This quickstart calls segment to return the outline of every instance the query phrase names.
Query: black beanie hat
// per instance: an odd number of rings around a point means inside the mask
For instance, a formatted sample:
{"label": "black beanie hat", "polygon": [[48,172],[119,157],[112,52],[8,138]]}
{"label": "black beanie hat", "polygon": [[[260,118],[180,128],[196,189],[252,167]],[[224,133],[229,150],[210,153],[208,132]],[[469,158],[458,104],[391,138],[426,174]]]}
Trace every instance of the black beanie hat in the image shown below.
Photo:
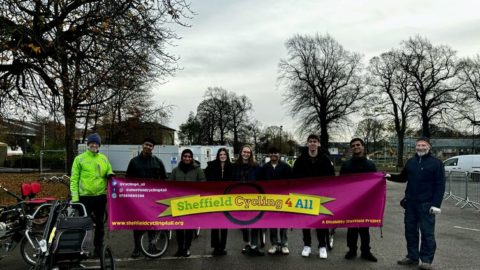
{"label": "black beanie hat", "polygon": [[430,148],[432,146],[430,142],[430,139],[429,138],[425,136],[423,136],[419,137],[416,141],[416,142],[423,141],[427,143],[429,146],[430,144]]}

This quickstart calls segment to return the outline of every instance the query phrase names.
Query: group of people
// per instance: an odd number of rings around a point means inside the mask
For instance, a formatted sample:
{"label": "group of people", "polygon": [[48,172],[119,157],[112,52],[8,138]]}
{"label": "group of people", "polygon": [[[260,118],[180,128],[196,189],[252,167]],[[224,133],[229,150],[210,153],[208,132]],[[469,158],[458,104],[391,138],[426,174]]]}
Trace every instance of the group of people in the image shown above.
{"label": "group of people", "polygon": [[[208,162],[205,172],[195,160],[192,151],[188,149],[182,150],[180,164],[171,172],[170,181],[238,181],[243,182],[265,180],[312,178],[335,175],[335,169],[327,154],[322,150],[319,137],[312,133],[307,139],[307,146],[294,163],[293,168],[281,160],[279,150],[273,147],[269,149],[269,162],[261,166],[256,163],[252,148],[246,144],[240,149],[239,158],[232,164],[227,148],[219,148],[215,160]],[[430,269],[436,247],[434,234],[435,216],[441,212],[440,208],[445,186],[443,164],[430,154],[431,145],[428,138],[422,137],[417,140],[415,156],[408,160],[398,180],[408,183],[405,193],[405,235],[407,243],[407,256],[397,263],[403,265],[419,265],[421,269]],[[92,217],[96,225],[95,240],[95,253],[99,251],[103,244],[104,231],[103,219],[106,203],[106,193],[107,179],[114,174],[106,156],[98,152],[101,142],[99,134],[92,134],[87,137],[87,151],[76,157],[72,166],[71,188],[72,200],[84,203],[89,213],[93,213]],[[156,142],[149,137],[143,140],[141,153],[130,161],[126,173],[126,177],[166,180],[167,176],[165,168],[161,160],[152,154]],[[377,170],[375,164],[366,157],[364,140],[355,138],[350,141],[352,157],[341,165],[340,174],[373,172]],[[360,246],[361,258],[377,263],[377,258],[370,252],[370,242],[369,227],[363,228],[349,228],[347,232],[347,241],[348,251],[344,258],[350,260],[357,256],[357,243],[360,236]],[[263,229],[242,229],[244,245],[242,253],[257,256],[265,255],[260,248],[260,239]],[[287,228],[269,229],[271,246],[267,251],[270,254],[289,254]],[[187,257],[191,255],[190,248],[195,230],[175,230],[178,249],[174,256]],[[212,255],[217,256],[226,254],[227,229],[211,229],[211,239]],[[320,259],[327,259],[327,249],[328,229],[315,229],[318,242],[318,252]],[[311,229],[302,229],[304,246],[301,255],[307,258],[312,252]],[[140,237],[144,231],[133,231],[134,249],[132,257],[140,257]],[[421,233],[421,244],[419,245],[419,233]]]}

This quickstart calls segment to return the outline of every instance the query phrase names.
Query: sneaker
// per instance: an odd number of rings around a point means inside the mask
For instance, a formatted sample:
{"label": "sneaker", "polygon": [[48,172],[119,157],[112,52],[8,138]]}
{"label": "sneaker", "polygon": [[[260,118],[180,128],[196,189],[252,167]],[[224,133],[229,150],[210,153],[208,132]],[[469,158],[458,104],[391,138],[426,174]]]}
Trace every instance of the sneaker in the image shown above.
{"label": "sneaker", "polygon": [[432,269],[432,267],[431,263],[424,262],[420,262],[419,267],[419,269],[428,270]]}
{"label": "sneaker", "polygon": [[285,246],[281,248],[281,253],[285,255],[288,255],[289,254],[289,250],[288,247]]}
{"label": "sneaker", "polygon": [[366,253],[362,253],[361,256],[362,259],[373,262],[377,262],[378,261],[376,257],[370,252],[364,252]]}
{"label": "sneaker", "polygon": [[275,254],[280,250],[279,246],[275,245],[273,245],[269,250],[268,248],[268,253],[271,254]]}
{"label": "sneaker", "polygon": [[141,252],[137,249],[134,249],[134,250],[131,255],[130,257],[133,258],[137,258],[141,256]]}
{"label": "sneaker", "polygon": [[346,253],[345,258],[345,259],[349,260],[353,259],[357,256],[357,252],[352,250],[350,250]]}
{"label": "sneaker", "polygon": [[401,260],[397,261],[397,264],[402,265],[410,266],[413,265],[418,265],[419,263],[419,262],[406,257]]}
{"label": "sneaker", "polygon": [[254,247],[256,248],[251,248],[248,253],[249,255],[254,256],[263,256],[265,255],[264,252],[259,250],[258,247]]}
{"label": "sneaker", "polygon": [[178,249],[174,255],[176,257],[182,257],[184,253],[183,249]]}
{"label": "sneaker", "polygon": [[222,256],[227,254],[227,251],[224,249],[219,248],[215,248],[212,253],[213,256]]}
{"label": "sneaker", "polygon": [[243,253],[241,254],[248,254],[251,248],[252,247],[248,244],[246,245],[245,245],[241,252]]}
{"label": "sneaker", "polygon": [[319,257],[322,259],[327,259],[327,251],[326,247],[322,247],[320,248],[319,249]]}
{"label": "sneaker", "polygon": [[303,258],[304,257],[308,257],[310,255],[311,251],[311,247],[309,246],[304,246],[302,253]]}
{"label": "sneaker", "polygon": [[183,257],[190,257],[191,255],[191,253],[189,249],[185,249],[187,250],[184,250],[183,255],[182,253]]}

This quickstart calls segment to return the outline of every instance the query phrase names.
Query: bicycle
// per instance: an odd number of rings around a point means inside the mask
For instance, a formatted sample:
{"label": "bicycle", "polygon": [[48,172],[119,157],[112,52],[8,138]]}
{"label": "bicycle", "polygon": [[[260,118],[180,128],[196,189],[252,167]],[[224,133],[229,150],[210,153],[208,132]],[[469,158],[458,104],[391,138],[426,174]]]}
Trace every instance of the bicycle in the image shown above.
{"label": "bicycle", "polygon": [[144,231],[141,236],[140,245],[140,249],[143,254],[147,257],[152,258],[158,258],[162,256],[166,251],[168,249],[169,243],[172,237],[172,231],[159,230],[151,231]]}
{"label": "bicycle", "polygon": [[[35,256],[38,245],[37,241],[28,241],[25,237],[26,229],[29,223],[31,227],[37,230],[42,228],[44,221],[45,213],[39,212],[37,216],[33,216],[30,214],[36,210],[40,205],[52,198],[44,198],[34,199],[35,195],[40,192],[41,188],[40,184],[36,182],[31,183],[23,183],[21,186],[21,191],[22,197],[10,191],[0,184],[0,189],[2,189],[9,195],[15,198],[17,203],[7,206],[0,206],[0,246],[2,247],[1,251],[6,252],[13,251],[18,244],[20,244],[20,250],[22,257],[28,264],[33,265],[35,262]],[[38,238],[36,235],[34,239]]]}

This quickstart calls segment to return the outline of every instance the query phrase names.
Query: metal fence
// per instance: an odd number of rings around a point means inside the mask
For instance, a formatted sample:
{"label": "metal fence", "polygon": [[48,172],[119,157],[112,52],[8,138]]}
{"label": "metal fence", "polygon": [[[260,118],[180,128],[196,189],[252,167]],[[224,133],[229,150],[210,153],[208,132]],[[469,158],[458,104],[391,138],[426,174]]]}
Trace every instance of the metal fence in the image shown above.
{"label": "metal fence", "polygon": [[464,208],[468,206],[473,207],[479,210],[480,204],[480,172],[455,172],[451,171],[446,173],[446,190],[444,200],[449,200],[449,199],[457,201],[455,205]]}

